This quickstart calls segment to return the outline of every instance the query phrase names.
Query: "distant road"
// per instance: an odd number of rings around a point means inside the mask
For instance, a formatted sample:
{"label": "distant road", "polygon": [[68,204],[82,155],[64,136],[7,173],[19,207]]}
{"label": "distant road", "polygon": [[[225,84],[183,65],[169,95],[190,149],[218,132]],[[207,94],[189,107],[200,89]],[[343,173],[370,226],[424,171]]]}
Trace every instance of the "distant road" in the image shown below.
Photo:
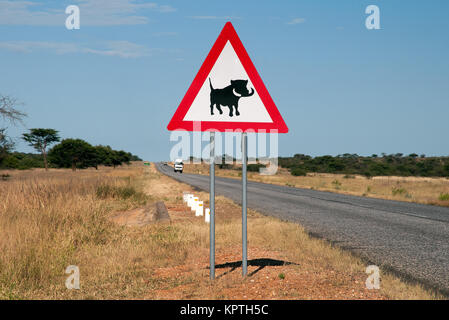
{"label": "distant road", "polygon": [[[361,197],[260,183],[248,181],[248,207],[283,220],[300,223],[307,231],[316,236],[324,238],[339,246],[357,253],[374,264],[386,267],[414,280],[418,280],[439,290],[449,296],[449,208],[411,203]],[[159,164],[155,164],[161,172],[178,180],[209,192],[209,177],[195,174],[175,174],[172,167]],[[216,177],[216,194],[225,196],[241,204],[241,180]]]}

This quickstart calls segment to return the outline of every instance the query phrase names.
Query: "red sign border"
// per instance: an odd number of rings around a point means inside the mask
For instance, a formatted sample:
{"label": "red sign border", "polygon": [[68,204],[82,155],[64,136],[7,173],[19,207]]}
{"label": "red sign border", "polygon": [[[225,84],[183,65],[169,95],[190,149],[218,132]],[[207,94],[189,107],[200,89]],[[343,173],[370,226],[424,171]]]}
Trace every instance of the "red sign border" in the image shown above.
{"label": "red sign border", "polygon": [[199,91],[206,80],[228,40],[230,41],[235,51],[251,81],[258,93],[270,116],[273,121],[272,123],[250,122],[233,122],[211,121],[201,121],[201,127],[200,131],[217,131],[222,132],[239,129],[243,131],[256,130],[277,130],[278,133],[287,133],[288,129],[273,100],[270,95],[243,45],[234,28],[231,22],[227,22],[224,27],[192,83],[167,127],[168,131],[197,131],[193,124],[195,121],[182,121],[190,108]]}

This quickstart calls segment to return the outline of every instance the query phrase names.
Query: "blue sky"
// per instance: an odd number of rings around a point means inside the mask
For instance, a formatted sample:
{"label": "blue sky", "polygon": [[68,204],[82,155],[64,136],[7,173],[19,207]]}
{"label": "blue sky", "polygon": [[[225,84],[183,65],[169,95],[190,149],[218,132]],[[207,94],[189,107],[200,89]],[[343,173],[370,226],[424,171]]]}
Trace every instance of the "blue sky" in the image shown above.
{"label": "blue sky", "polygon": [[[302,153],[314,155],[353,153],[364,155],[387,153],[449,155],[448,137],[449,133],[449,2],[442,0],[424,1],[300,0],[288,1],[235,0],[219,1],[210,0],[174,1],[86,0],[10,1],[0,0],[0,93],[14,96],[26,104],[23,108],[29,115],[24,126],[9,127],[9,133],[17,138],[28,128],[45,127],[58,129],[64,138],[75,137],[129,151],[149,160],[168,159],[171,146],[166,126],[226,21],[232,22],[291,132],[280,136],[279,155]],[[81,12],[81,29],[68,31],[65,27],[65,7],[71,4],[79,5]],[[370,3],[380,7],[381,30],[367,30],[365,26],[365,9]],[[32,151],[19,141],[16,150]]]}

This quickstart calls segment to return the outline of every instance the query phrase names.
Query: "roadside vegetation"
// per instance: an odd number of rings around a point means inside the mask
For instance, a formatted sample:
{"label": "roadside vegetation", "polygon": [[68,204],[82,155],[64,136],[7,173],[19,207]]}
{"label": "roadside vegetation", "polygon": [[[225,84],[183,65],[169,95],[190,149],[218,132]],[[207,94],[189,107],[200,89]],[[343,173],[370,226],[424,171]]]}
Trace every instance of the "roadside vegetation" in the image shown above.
{"label": "roadside vegetation", "polygon": [[[387,273],[381,273],[381,290],[366,290],[365,283],[367,276],[364,263],[349,253],[336,248],[324,241],[310,238],[301,226],[271,218],[250,210],[248,218],[249,233],[249,278],[242,279],[238,262],[241,258],[241,207],[223,197],[217,197],[216,242],[217,280],[209,282],[209,227],[201,216],[196,218],[182,200],[182,191],[192,191],[208,204],[208,194],[196,191],[157,172],[153,165],[146,167],[140,162],[114,169],[102,166],[98,170],[86,169],[75,172],[69,169],[8,170],[9,179],[0,182],[0,299],[231,299],[431,299],[439,297],[415,285],[407,284]],[[114,223],[112,218],[119,212],[124,215],[136,208],[151,206],[155,201],[164,201],[171,217],[171,223],[152,223],[139,227],[130,227]],[[65,288],[66,269],[71,264],[80,268],[80,290],[69,290]]]}
{"label": "roadside vegetation", "polygon": [[[419,155],[414,153],[407,155],[401,153],[393,154],[383,154],[379,156],[375,154],[371,156],[361,156],[349,153],[335,156],[326,155],[314,157],[302,154],[296,154],[292,157],[279,157],[278,160],[279,167],[287,169],[293,176],[305,176],[309,173],[319,173],[342,174],[348,176],[360,175],[369,178],[377,176],[423,177],[449,177],[449,156],[433,157],[427,157],[423,154]],[[220,169],[241,170],[241,165],[236,165],[236,160],[227,155],[216,159],[217,165]],[[248,164],[248,172],[258,172],[258,170],[267,166],[256,159],[249,159],[257,162]],[[189,160],[193,160],[192,156]]]}
{"label": "roadside vegetation", "polygon": [[423,177],[449,177],[449,157],[427,157],[424,155],[411,154],[406,156],[400,153],[396,154],[383,154],[379,156],[375,154],[369,157],[365,157],[354,154],[346,154],[335,156],[325,156],[313,157],[301,154],[297,154],[292,157],[279,157],[279,166],[289,169],[292,175],[299,176],[309,173],[326,173],[354,175],[362,175],[367,177],[382,176],[401,176],[406,177],[410,176]]}
{"label": "roadside vegetation", "polygon": [[90,167],[97,168],[101,165],[111,167],[115,167],[124,164],[128,164],[133,161],[142,161],[139,157],[127,152],[114,150],[109,146],[101,146],[103,145],[93,146],[84,140],[78,139],[64,139],[48,151],[48,155],[16,152],[6,152],[0,161],[0,169],[16,169],[23,170],[35,168],[46,168],[46,159],[48,156],[48,163],[47,167],[52,168],[71,168],[72,170],[83,169]]}
{"label": "roadside vegetation", "polygon": [[[274,184],[285,186],[333,192],[368,197],[411,202],[449,207],[449,178],[445,177],[417,177],[385,176],[367,177],[363,175],[342,173],[338,174],[328,173],[304,172],[300,175],[292,175],[292,172],[288,169],[280,167],[275,175],[262,175],[256,171],[249,171],[247,176],[249,180],[258,182]],[[221,169],[218,164],[216,170],[216,175],[230,178],[241,179],[241,168],[237,165],[231,166],[227,165],[227,169]],[[208,174],[208,165],[204,164],[185,164],[184,173]]]}
{"label": "roadside vegetation", "polygon": [[[125,288],[141,278],[132,276],[135,271],[132,262],[120,253],[126,248],[120,245],[122,241],[127,241],[125,231],[108,220],[108,215],[115,210],[126,210],[151,203],[153,199],[142,191],[142,167],[129,166],[115,169],[102,167],[98,171],[90,169],[77,172],[65,169],[33,170],[16,171],[12,170],[4,171],[9,177],[5,180],[0,179],[0,299],[15,299],[66,298],[71,295],[64,285],[67,276],[64,272],[68,265],[76,265],[80,267],[84,298],[109,297],[127,297]],[[126,249],[133,253],[142,247],[128,243]]]}

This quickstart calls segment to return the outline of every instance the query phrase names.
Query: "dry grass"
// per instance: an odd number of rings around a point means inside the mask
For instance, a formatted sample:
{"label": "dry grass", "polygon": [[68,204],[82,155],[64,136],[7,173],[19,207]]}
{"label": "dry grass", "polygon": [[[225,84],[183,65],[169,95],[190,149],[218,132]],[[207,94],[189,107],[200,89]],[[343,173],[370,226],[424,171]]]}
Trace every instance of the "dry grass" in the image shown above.
{"label": "dry grass", "polygon": [[[449,178],[402,177],[374,177],[369,179],[363,176],[355,175],[332,174],[310,173],[306,176],[302,176],[296,177],[291,175],[288,170],[279,167],[278,174],[271,176],[263,176],[256,172],[248,172],[248,179],[253,181],[302,188],[333,192],[377,198],[444,206],[449,206]],[[208,166],[203,164],[199,165],[192,165],[186,164],[184,171],[190,173],[208,174]],[[216,175],[226,177],[240,179],[242,175],[240,171],[216,168]]]}
{"label": "dry grass", "polygon": [[[168,298],[271,299],[431,299],[436,297],[418,286],[405,284],[389,274],[382,275],[382,289],[378,291],[365,289],[365,265],[349,253],[332,247],[325,241],[310,238],[300,226],[263,216],[253,211],[249,211],[249,259],[267,258],[291,262],[295,264],[267,267],[244,280],[238,271],[217,268],[218,279],[212,283],[208,279],[208,225],[200,218],[195,218],[182,202],[182,191],[191,191],[191,188],[156,172],[153,165],[149,168],[137,166],[127,168],[72,171],[66,170],[9,171],[10,179],[0,182],[0,299],[163,299]],[[216,197],[217,217],[216,232],[217,264],[240,260],[241,208],[225,197]],[[168,224],[152,224],[141,227],[125,227],[112,223],[110,218],[115,212],[133,209],[162,199],[168,207],[172,222]],[[69,265],[78,265],[81,275],[81,290],[66,290],[64,269]],[[208,193],[195,192],[207,205]],[[249,266],[249,272],[256,272],[257,267]]]}
{"label": "dry grass", "polygon": [[[182,280],[183,286],[174,290],[158,290],[149,298],[190,299],[202,299],[206,298],[225,299],[439,299],[443,297],[429,292],[419,285],[406,283],[386,272],[381,273],[381,290],[366,290],[365,285],[366,276],[365,271],[367,265],[350,253],[332,246],[326,241],[311,238],[302,227],[296,224],[285,222],[250,211],[248,218],[248,242],[249,250],[248,259],[260,259],[267,258],[295,264],[290,266],[268,267],[253,275],[250,280],[245,281],[240,277],[241,268],[233,272],[230,268],[216,270],[218,278],[213,285],[207,281],[208,273],[206,267],[208,263],[208,227],[201,223],[184,224],[178,225],[181,235],[196,234],[198,245],[182,265],[187,271],[181,272],[177,269],[165,268],[165,280],[174,277]],[[223,210],[235,212],[234,218],[217,220],[216,231],[217,264],[227,263],[241,260],[241,221],[238,216],[241,208],[225,198],[218,197],[217,202],[217,216],[223,215]],[[258,268],[249,266],[249,275]]]}
{"label": "dry grass", "polygon": [[[6,181],[0,181],[0,298],[63,298],[70,294],[64,285],[65,277],[64,270],[69,265],[74,264],[79,266],[86,280],[92,275],[96,282],[106,279],[124,267],[126,263],[120,265],[116,263],[117,252],[114,248],[114,243],[124,241],[120,236],[121,230],[108,220],[108,213],[114,210],[124,210],[140,205],[152,199],[133,189],[143,169],[121,169],[85,170],[74,172],[67,170],[35,171],[9,171],[11,177]],[[107,185],[117,193],[103,194],[97,192]],[[95,296],[100,290],[86,288],[87,293]],[[125,278],[130,270],[126,270],[124,274]]]}

